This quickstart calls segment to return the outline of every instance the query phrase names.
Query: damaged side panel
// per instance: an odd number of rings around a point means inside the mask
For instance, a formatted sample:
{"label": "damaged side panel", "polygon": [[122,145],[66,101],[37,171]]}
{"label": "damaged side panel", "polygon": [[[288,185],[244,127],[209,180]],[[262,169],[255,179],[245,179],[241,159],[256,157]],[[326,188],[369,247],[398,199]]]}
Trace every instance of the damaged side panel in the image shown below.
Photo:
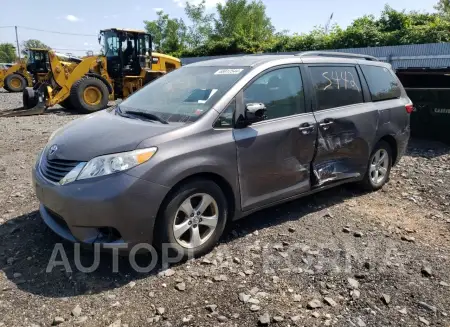
{"label": "damaged side panel", "polygon": [[337,160],[324,162],[314,166],[314,170],[313,171],[315,179],[314,184],[316,186],[321,186],[329,182],[345,179],[351,178],[355,178],[360,177],[360,173],[352,171],[351,164],[344,159]]}
{"label": "damaged side panel", "polygon": [[[316,154],[312,163],[313,179],[313,185],[317,187],[327,183],[345,179],[356,178],[364,176],[367,166],[367,161],[376,138],[379,119],[379,114],[375,107],[369,103],[365,103],[340,109],[320,111],[315,113],[316,119],[319,123]],[[330,123],[325,126],[324,122]]]}

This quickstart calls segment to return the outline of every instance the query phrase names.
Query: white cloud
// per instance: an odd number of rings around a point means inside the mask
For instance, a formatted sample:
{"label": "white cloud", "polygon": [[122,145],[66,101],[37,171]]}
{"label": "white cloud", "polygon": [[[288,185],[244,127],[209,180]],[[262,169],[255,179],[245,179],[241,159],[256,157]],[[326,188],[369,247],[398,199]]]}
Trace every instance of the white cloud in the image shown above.
{"label": "white cloud", "polygon": [[117,14],[114,14],[110,15],[104,15],[103,18],[106,19],[110,19],[108,18],[114,19],[119,17],[119,15]]}
{"label": "white cloud", "polygon": [[163,8],[151,8],[156,12],[163,11]]}
{"label": "white cloud", "polygon": [[[178,6],[184,8],[186,3],[187,2],[188,2],[193,5],[197,5],[201,3],[203,1],[201,0],[173,0]],[[205,0],[205,6],[208,10],[209,9],[215,8],[218,3],[222,3],[223,4],[227,1],[225,0]]]}
{"label": "white cloud", "polygon": [[75,22],[80,21],[80,18],[77,17],[73,15],[68,15],[64,18],[67,20],[71,22]]}

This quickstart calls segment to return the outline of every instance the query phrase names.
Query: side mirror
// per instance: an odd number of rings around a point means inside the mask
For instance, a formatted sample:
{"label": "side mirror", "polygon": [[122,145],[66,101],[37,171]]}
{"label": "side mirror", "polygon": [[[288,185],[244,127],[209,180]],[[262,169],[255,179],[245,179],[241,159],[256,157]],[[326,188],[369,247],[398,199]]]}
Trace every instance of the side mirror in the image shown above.
{"label": "side mirror", "polygon": [[261,121],[265,119],[265,112],[267,111],[266,106],[262,103],[247,103],[245,109],[245,123],[248,125]]}

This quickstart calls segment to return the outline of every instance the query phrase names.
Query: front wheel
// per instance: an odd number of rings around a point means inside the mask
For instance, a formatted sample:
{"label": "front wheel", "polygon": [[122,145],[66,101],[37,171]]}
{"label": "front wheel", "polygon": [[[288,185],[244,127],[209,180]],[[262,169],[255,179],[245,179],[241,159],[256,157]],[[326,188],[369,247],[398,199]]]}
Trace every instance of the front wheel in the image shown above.
{"label": "front wheel", "polygon": [[392,164],[392,150],[389,144],[384,141],[380,141],[375,147],[369,159],[367,170],[363,180],[361,184],[367,190],[371,191],[375,191],[383,187],[384,184],[388,181]]}
{"label": "front wheel", "polygon": [[161,214],[156,224],[155,233],[155,245],[161,249],[165,246],[174,251],[180,253],[183,259],[200,256],[210,251],[218,241],[223,232],[226,224],[228,211],[226,199],[220,187],[215,183],[208,180],[198,179],[186,183],[179,187],[162,206]]}
{"label": "front wheel", "polygon": [[78,111],[82,113],[90,113],[107,108],[109,94],[108,89],[104,82],[97,78],[88,76],[82,78],[74,83],[71,88],[70,97],[70,103],[73,108]]}
{"label": "front wheel", "polygon": [[23,91],[23,105],[24,109],[30,109],[34,107],[38,104],[38,99],[36,93],[33,88],[25,88]]}
{"label": "front wheel", "polygon": [[5,83],[4,87],[7,91],[12,92],[21,92],[26,88],[27,84],[27,82],[25,78],[18,74],[14,73],[9,75],[5,78],[4,85]]}

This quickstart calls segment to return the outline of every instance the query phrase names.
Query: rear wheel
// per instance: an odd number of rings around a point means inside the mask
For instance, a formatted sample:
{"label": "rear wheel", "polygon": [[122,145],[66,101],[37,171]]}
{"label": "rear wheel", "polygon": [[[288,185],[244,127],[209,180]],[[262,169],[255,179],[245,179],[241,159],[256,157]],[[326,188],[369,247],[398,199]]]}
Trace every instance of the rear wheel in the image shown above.
{"label": "rear wheel", "polygon": [[5,78],[4,85],[4,87],[7,91],[12,92],[21,92],[26,88],[27,84],[27,83],[26,79],[22,76],[14,73],[9,75]]}
{"label": "rear wheel", "polygon": [[361,183],[364,189],[371,191],[375,191],[383,187],[384,184],[388,181],[392,164],[392,150],[389,144],[384,141],[380,141],[375,147],[369,159],[367,170],[363,180]]}
{"label": "rear wheel", "polygon": [[23,91],[23,106],[25,109],[29,109],[34,107],[38,104],[38,100],[36,96],[36,94],[33,88],[25,88]]}
{"label": "rear wheel", "polygon": [[70,98],[70,102],[74,109],[82,113],[90,113],[107,108],[109,94],[107,86],[100,80],[96,78],[92,77],[85,77],[75,82],[71,89]]}
{"label": "rear wheel", "polygon": [[209,180],[197,179],[186,183],[179,187],[162,206],[161,214],[156,224],[155,233],[155,245],[161,249],[166,243],[174,252],[178,252],[182,255],[183,259],[187,259],[192,256],[197,257],[209,252],[217,242],[222,234],[226,224],[228,211],[226,199],[221,189],[217,184]]}

